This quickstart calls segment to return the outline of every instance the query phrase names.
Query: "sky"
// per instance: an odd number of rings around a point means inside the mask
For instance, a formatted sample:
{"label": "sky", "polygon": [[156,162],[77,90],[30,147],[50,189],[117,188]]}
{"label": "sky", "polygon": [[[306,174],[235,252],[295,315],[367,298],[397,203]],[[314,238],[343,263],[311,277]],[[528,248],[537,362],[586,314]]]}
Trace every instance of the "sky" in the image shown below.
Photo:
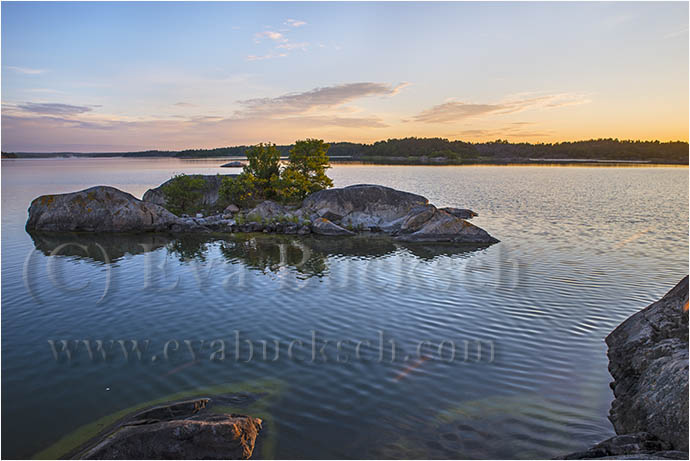
{"label": "sky", "polygon": [[476,142],[499,139],[515,142],[552,142],[598,138],[688,141],[688,2],[506,3],[497,2],[419,3],[317,3],[125,2],[121,3],[1,2],[1,54],[2,150],[12,152],[110,152],[155,149],[209,148],[269,142],[284,144],[311,137],[334,141],[370,142],[394,137],[440,137]]}

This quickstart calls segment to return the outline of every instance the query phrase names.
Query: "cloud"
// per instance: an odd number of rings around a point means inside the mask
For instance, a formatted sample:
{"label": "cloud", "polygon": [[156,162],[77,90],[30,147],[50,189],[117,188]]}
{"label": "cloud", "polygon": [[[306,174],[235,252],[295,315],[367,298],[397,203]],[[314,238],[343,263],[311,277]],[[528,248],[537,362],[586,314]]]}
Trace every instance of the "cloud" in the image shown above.
{"label": "cloud", "polygon": [[41,74],[46,72],[45,70],[41,69],[35,69],[23,67],[13,66],[6,66],[6,69],[9,69],[21,74],[28,75],[36,75]]}
{"label": "cloud", "polygon": [[173,104],[174,106],[181,107],[189,108],[193,107],[197,107],[197,105],[192,103],[181,101]]}
{"label": "cloud", "polygon": [[389,127],[378,116],[364,117],[350,117],[328,116],[308,116],[306,117],[292,117],[284,118],[283,121],[288,123],[308,126],[313,127],[325,126],[348,128],[380,128]]}
{"label": "cloud", "polygon": [[255,34],[255,43],[259,43],[262,39],[267,38],[274,41],[283,42],[287,42],[287,40],[282,33],[268,30],[270,31],[265,31]]}
{"label": "cloud", "polygon": [[520,112],[532,109],[549,109],[586,103],[590,101],[582,95],[567,93],[554,94],[530,97],[525,97],[494,104],[481,104],[451,101],[434,106],[412,117],[411,121],[426,123],[449,123],[471,118],[476,118],[488,115],[500,115]]}
{"label": "cloud", "polygon": [[40,103],[26,102],[26,103],[15,106],[22,111],[36,114],[49,115],[56,115],[67,116],[81,114],[87,112],[92,111],[92,108],[88,106],[81,106],[58,103]]}
{"label": "cloud", "polygon": [[361,82],[359,83],[350,83],[316,88],[305,92],[288,94],[272,98],[258,98],[238,101],[244,108],[237,113],[244,116],[304,114],[314,110],[325,109],[330,109],[344,104],[358,98],[377,95],[395,95],[404,84],[393,87],[387,84],[371,82]]}
{"label": "cloud", "polygon": [[248,55],[246,59],[248,60],[246,61],[259,61],[269,59],[285,57],[288,55],[285,53],[268,53],[270,54],[262,55]]}
{"label": "cloud", "polygon": [[[138,117],[106,113],[93,110],[95,106],[32,102],[20,103],[6,103],[2,105],[2,125],[3,149],[15,151],[50,151],[61,145],[95,145],[118,144],[123,138],[134,145],[143,145],[161,149],[173,148],[210,147],[226,144],[251,144],[263,139],[270,133],[272,142],[293,142],[295,136],[335,139],[345,139],[354,131],[360,136],[368,136],[369,131],[389,127],[381,117],[347,104],[360,98],[373,96],[386,97],[396,94],[404,86],[372,82],[359,82],[320,87],[307,91],[280,95],[275,97],[257,98],[238,101],[239,110],[223,115],[204,113],[181,115]],[[171,102],[174,107],[186,108],[195,106],[185,101]]]}
{"label": "cloud", "polygon": [[[152,119],[145,120],[133,119],[118,119],[103,115],[80,119],[56,116],[32,116],[8,115],[3,112],[2,135],[2,150],[15,152],[30,151],[54,152],[61,149],[56,146],[82,145],[73,149],[80,151],[113,151],[112,147],[90,148],[85,146],[108,145],[117,145],[125,139],[132,146],[142,146],[137,149],[164,149],[209,148],[224,145],[253,144],[265,139],[269,132],[272,142],[283,143],[293,142],[296,136],[332,139],[345,139],[353,129],[362,134],[368,129],[387,127],[377,116],[347,117],[322,115],[273,118],[246,118],[203,116],[184,118]],[[115,150],[131,150],[130,147]]]}
{"label": "cloud", "polygon": [[300,49],[304,51],[308,48],[309,44],[308,42],[302,42],[296,43],[290,42],[286,42],[276,46],[278,47],[276,48],[289,50]]}
{"label": "cloud", "polygon": [[463,130],[457,135],[453,135],[449,137],[459,137],[468,136],[472,138],[488,138],[492,139],[503,138],[536,138],[550,136],[551,133],[543,131],[523,131],[508,127],[502,127],[504,128],[492,129],[471,129]]}
{"label": "cloud", "polygon": [[681,29],[673,31],[668,33],[663,36],[664,39],[668,39],[673,38],[680,37],[684,36],[688,34],[689,30],[687,27]]}
{"label": "cloud", "polygon": [[411,118],[414,121],[428,123],[446,123],[500,111],[502,107],[500,105],[482,104],[471,104],[460,102],[448,102],[432,107]]}
{"label": "cloud", "polygon": [[[274,51],[262,55],[252,54],[247,56],[247,61],[256,61],[288,56],[288,51],[299,50],[306,51],[309,46],[309,42],[293,42],[284,34],[291,29],[280,29],[281,32],[270,30],[265,30],[254,35],[254,42],[258,45],[267,39],[275,43],[274,47]],[[307,22],[292,19],[288,19],[284,24],[293,27],[299,27],[305,25]]]}
{"label": "cloud", "polygon": [[292,19],[287,19],[284,24],[293,27],[300,27],[305,25],[308,24],[304,21]]}
{"label": "cloud", "polygon": [[502,126],[496,126],[488,128],[473,127],[462,130],[459,132],[445,135],[446,137],[457,139],[469,138],[473,140],[515,139],[516,138],[538,138],[551,136],[554,134],[549,130],[542,130],[535,122],[525,121],[517,121],[505,124]]}

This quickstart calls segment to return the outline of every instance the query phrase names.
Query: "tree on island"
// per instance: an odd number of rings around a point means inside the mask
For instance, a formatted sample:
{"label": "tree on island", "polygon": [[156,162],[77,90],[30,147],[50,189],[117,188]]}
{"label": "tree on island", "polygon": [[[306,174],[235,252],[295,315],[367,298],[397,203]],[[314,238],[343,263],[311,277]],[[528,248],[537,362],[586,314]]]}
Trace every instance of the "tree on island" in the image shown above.
{"label": "tree on island", "polygon": [[203,194],[203,190],[206,185],[206,181],[202,178],[181,174],[175,176],[162,187],[162,191],[166,198],[166,208],[174,214],[179,215],[184,213],[191,214],[198,212],[198,206]]}
{"label": "tree on island", "polygon": [[269,182],[280,175],[280,154],[275,144],[267,143],[260,143],[247,150],[246,154],[248,162],[242,172],[253,175],[257,180]]}
{"label": "tree on island", "polygon": [[309,139],[302,141],[296,141],[295,145],[291,150],[289,156],[289,164],[283,171],[281,176],[282,184],[282,195],[288,199],[302,199],[308,194],[334,186],[332,180],[326,175],[326,171],[330,166],[327,152],[330,146],[322,140],[314,139]]}
{"label": "tree on island", "polygon": [[330,167],[327,152],[330,146],[321,140],[314,139],[298,140],[289,153],[287,166],[281,169],[280,162],[280,154],[274,143],[262,143],[248,149],[246,153],[248,162],[239,176],[235,178],[228,177],[224,179],[219,192],[224,203],[234,203],[242,206],[246,206],[261,200],[271,199],[286,203],[297,202],[313,192],[327,188],[333,185],[332,181],[326,174],[326,170]]}

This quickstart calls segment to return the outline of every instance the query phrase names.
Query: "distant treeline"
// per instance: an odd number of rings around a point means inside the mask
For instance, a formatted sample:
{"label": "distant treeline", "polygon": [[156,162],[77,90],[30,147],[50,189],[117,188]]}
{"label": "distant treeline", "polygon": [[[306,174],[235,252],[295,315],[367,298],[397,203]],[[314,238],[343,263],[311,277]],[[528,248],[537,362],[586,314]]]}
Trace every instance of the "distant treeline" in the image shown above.
{"label": "distant treeline", "polygon": [[615,139],[602,139],[572,142],[535,144],[527,143],[513,143],[503,140],[481,143],[470,143],[439,138],[403,138],[377,142],[370,145],[347,143],[333,143],[328,153],[332,156],[348,156],[361,161],[389,161],[385,163],[499,163],[522,162],[538,159],[613,160],[624,160],[657,163],[688,164],[688,142],[632,141],[622,141]]}
{"label": "distant treeline", "polygon": [[[179,151],[164,151],[154,150],[138,152],[130,152],[121,154],[126,157],[169,157],[192,158],[219,157],[244,157],[248,149],[253,146],[243,145],[242,146],[224,147],[209,149],[190,149]],[[287,155],[293,145],[283,145],[281,146],[276,146],[281,155]]]}
{"label": "distant treeline", "polygon": [[[342,142],[332,143],[327,155],[343,161],[370,162],[396,164],[456,164],[479,163],[507,163],[555,160],[553,159],[629,161],[670,164],[688,164],[688,143],[679,141],[671,142],[601,139],[571,142],[533,144],[529,143],[513,143],[500,139],[492,142],[474,143],[437,138],[422,138],[411,137],[400,139],[390,139],[369,144]],[[69,153],[47,154],[33,154],[17,153],[17,157],[40,157],[54,155],[99,156],[205,158],[206,157],[243,157],[250,146],[236,146],[211,149],[191,149],[180,151],[164,151],[154,150],[135,152],[100,154],[73,154]],[[293,145],[278,145],[277,147],[282,157],[287,155]],[[3,153],[3,157],[10,157],[14,154]]]}

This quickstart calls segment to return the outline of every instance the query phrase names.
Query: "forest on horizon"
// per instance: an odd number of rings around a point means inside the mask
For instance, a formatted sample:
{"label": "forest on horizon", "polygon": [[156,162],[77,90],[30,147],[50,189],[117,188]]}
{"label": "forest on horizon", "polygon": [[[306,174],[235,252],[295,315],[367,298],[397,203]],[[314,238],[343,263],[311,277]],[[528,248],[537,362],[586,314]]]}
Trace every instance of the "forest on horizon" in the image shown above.
{"label": "forest on horizon", "polygon": [[[669,142],[620,140],[611,138],[569,142],[549,143],[515,143],[500,139],[490,142],[474,143],[442,138],[425,138],[410,137],[375,142],[371,144],[344,142],[330,143],[329,156],[341,162],[347,161],[395,164],[456,164],[534,162],[553,160],[590,160],[623,161],[670,164],[688,164],[688,142],[680,141]],[[252,146],[242,145],[209,149],[189,149],[176,151],[154,150],[131,152],[91,153],[58,152],[52,153],[2,153],[3,158],[35,158],[59,156],[98,157],[167,157],[190,158],[225,157],[244,157],[247,149]],[[284,157],[294,145],[277,145],[277,148]]]}

